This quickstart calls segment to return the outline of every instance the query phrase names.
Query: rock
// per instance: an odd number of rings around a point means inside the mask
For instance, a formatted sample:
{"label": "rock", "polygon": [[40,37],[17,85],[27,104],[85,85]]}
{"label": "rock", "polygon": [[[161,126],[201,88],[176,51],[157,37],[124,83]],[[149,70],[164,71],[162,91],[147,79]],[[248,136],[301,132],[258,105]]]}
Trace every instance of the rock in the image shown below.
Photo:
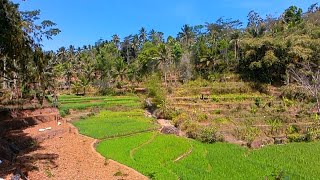
{"label": "rock", "polygon": [[251,146],[250,144],[251,148],[256,149],[260,148],[266,145],[273,144],[274,144],[274,139],[269,137],[265,137],[267,136],[263,137],[259,137],[254,140],[251,144]]}
{"label": "rock", "polygon": [[21,175],[20,174],[16,174],[12,176],[11,179],[12,180],[20,180]]}
{"label": "rock", "polygon": [[288,141],[289,140],[285,137],[275,137],[274,140],[274,144],[279,144],[277,145],[282,144],[286,144]]}
{"label": "rock", "polygon": [[179,135],[179,129],[175,128],[177,127],[171,126],[164,126],[161,130],[160,132],[164,134],[172,134]]}
{"label": "rock", "polygon": [[151,100],[149,98],[145,100],[146,105],[148,108],[153,106]]}

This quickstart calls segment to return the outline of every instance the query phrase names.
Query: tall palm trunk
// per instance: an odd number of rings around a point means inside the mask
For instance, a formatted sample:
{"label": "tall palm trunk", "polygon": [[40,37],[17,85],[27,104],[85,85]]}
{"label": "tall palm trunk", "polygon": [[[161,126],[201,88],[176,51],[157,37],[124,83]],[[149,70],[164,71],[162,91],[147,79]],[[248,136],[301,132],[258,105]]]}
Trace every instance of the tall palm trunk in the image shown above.
{"label": "tall palm trunk", "polygon": [[237,60],[237,40],[235,40],[235,45],[234,49],[235,55],[234,53],[235,57],[235,60]]}
{"label": "tall palm trunk", "polygon": [[6,77],[6,57],[4,57],[3,60],[4,64],[3,62],[4,66],[3,71],[4,69],[3,74],[3,87],[1,88],[6,89],[9,87],[7,87],[7,83],[6,80],[7,82]]}

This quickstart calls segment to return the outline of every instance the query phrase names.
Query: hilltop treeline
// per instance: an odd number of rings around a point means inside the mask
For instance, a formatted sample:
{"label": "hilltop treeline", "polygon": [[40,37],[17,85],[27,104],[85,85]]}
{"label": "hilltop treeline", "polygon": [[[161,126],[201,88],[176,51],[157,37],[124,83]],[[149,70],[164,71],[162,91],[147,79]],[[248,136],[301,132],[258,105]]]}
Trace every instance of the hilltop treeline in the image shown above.
{"label": "hilltop treeline", "polygon": [[[238,20],[220,18],[216,22],[193,26],[184,25],[175,37],[170,36],[164,40],[164,33],[153,30],[140,29],[138,33],[121,38],[116,34],[109,40],[100,40],[93,45],[89,45],[77,48],[73,46],[62,47],[56,52],[38,53],[37,48],[29,45],[32,53],[30,57],[21,61],[21,68],[18,68],[20,61],[16,60],[17,52],[25,52],[15,47],[10,48],[16,53],[6,52],[4,47],[11,47],[1,43],[1,68],[5,70],[1,74],[3,81],[2,88],[12,88],[13,84],[8,82],[18,79],[22,82],[20,87],[23,91],[31,93],[33,88],[29,84],[48,83],[42,87],[43,91],[50,89],[63,88],[69,89],[72,87],[78,91],[89,86],[97,87],[101,92],[106,89],[114,87],[120,88],[126,84],[135,85],[146,80],[150,75],[155,73],[160,74],[164,82],[173,81],[185,82],[192,79],[201,78],[209,80],[214,80],[222,74],[229,73],[239,73],[243,79],[265,83],[278,84],[283,84],[291,82],[289,68],[298,66],[302,63],[311,62],[317,66],[320,64],[320,7],[314,3],[306,12],[296,6],[292,6],[287,9],[278,17],[270,16],[262,17],[256,12],[252,11],[248,13],[248,23],[244,24]],[[56,31],[39,31],[43,34],[51,37]],[[26,20],[23,13],[17,16],[22,23]],[[19,24],[17,32],[28,32],[29,28],[24,30]],[[13,32],[9,38],[1,41],[11,43]],[[50,27],[55,24],[44,24],[40,27]],[[20,76],[19,72],[26,72]]]}
{"label": "hilltop treeline", "polygon": [[89,84],[97,84],[101,89],[113,84],[119,86],[126,82],[134,83],[144,81],[151,73],[160,73],[164,81],[174,80],[185,81],[199,77],[213,81],[220,74],[230,72],[240,73],[246,79],[267,83],[283,84],[289,79],[288,67],[303,62],[313,62],[319,65],[320,31],[320,13],[318,4],[314,4],[305,13],[298,7],[292,6],[287,9],[277,18],[269,15],[264,18],[254,11],[249,12],[247,26],[238,20],[220,18],[216,22],[193,26],[184,25],[176,37],[170,36],[164,40],[164,34],[153,29],[148,31],[144,28],[140,29],[138,33],[124,37],[122,42],[118,35],[113,35],[111,40],[100,40],[94,45],[85,46],[78,48],[71,46],[67,48],[63,47],[59,49],[55,56],[60,63],[56,68],[60,76],[64,78],[66,87],[73,84],[85,86]]}

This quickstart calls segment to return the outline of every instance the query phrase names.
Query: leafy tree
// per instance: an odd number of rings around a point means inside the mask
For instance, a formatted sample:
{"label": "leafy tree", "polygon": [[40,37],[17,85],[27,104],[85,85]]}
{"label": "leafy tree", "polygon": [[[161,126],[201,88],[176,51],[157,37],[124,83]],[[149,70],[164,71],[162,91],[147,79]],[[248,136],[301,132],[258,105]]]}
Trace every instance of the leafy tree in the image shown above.
{"label": "leafy tree", "polygon": [[[20,12],[18,9],[19,5],[6,0],[0,0],[0,62],[2,71],[1,76],[5,82],[3,84],[3,88],[12,88],[12,97],[20,97],[23,95],[22,90],[25,92],[33,86],[29,83],[38,84],[32,87],[41,92],[40,94],[44,94],[47,87],[45,77],[49,79],[49,76],[45,76],[46,66],[49,62],[49,57],[41,49],[41,43],[44,38],[50,39],[61,31],[55,28],[56,24],[48,20],[44,20],[38,25],[40,12],[40,10]],[[8,81],[13,81],[13,87],[9,87]],[[39,78],[32,79],[37,76]]]}
{"label": "leafy tree", "polygon": [[283,15],[283,19],[286,24],[288,24],[289,27],[293,27],[301,23],[303,19],[302,18],[302,11],[303,13],[302,9],[295,6],[291,6],[287,9],[286,9]]}

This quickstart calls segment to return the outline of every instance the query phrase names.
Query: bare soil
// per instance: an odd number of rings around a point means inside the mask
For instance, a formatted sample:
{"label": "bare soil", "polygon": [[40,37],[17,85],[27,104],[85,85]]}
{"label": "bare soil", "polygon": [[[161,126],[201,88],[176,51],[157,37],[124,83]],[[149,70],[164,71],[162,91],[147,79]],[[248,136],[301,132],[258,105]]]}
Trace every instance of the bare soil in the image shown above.
{"label": "bare soil", "polygon": [[[35,140],[36,148],[20,153],[16,160],[16,164],[20,164],[21,171],[31,180],[56,179],[64,179],[68,180],[73,179],[77,179],[81,180],[90,179],[131,179],[148,179],[143,175],[136,171],[130,168],[112,160],[107,160],[94,150],[95,139],[78,134],[78,130],[65,120],[61,120],[62,124],[58,125],[57,121],[52,121],[38,124],[23,130],[23,133],[27,136],[31,137]],[[10,180],[13,174],[8,174],[2,178]],[[51,130],[47,130],[43,132],[39,132],[39,129],[43,129],[51,126]]]}

